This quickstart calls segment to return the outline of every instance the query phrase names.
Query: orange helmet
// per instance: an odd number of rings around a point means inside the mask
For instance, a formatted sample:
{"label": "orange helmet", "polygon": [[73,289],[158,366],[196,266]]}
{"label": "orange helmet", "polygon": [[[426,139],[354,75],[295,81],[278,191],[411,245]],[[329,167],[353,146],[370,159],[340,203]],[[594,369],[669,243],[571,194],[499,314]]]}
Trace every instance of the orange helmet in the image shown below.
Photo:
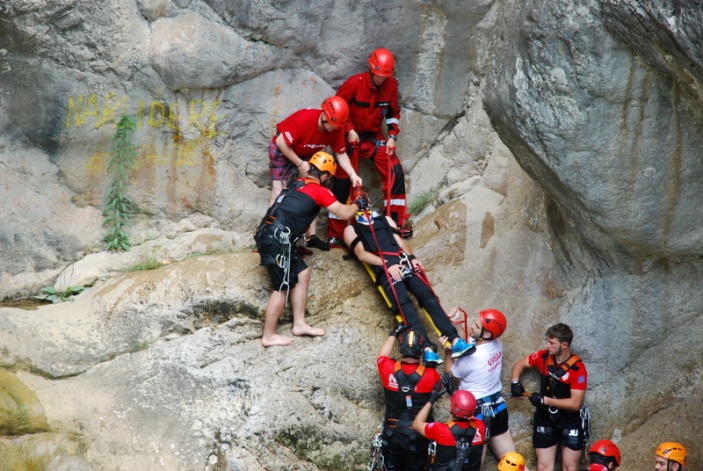
{"label": "orange helmet", "polygon": [[620,466],[621,456],[620,451],[616,444],[610,440],[598,440],[589,448],[588,453],[590,459],[591,454],[594,453],[602,456],[606,458],[612,458],[617,466]]}
{"label": "orange helmet", "polygon": [[325,115],[328,122],[335,127],[341,127],[346,123],[349,117],[349,108],[347,103],[341,96],[333,96],[325,99],[322,103],[321,107]]}
{"label": "orange helmet", "polygon": [[507,452],[500,461],[498,465],[498,471],[524,471],[525,467],[525,461],[523,456],[518,453],[514,452]]}
{"label": "orange helmet", "polygon": [[668,460],[673,461],[679,463],[682,467],[686,465],[686,457],[687,455],[685,447],[681,444],[676,442],[662,442],[659,446],[655,453],[656,455]]}
{"label": "orange helmet", "polygon": [[373,74],[384,77],[388,77],[392,76],[394,68],[394,63],[395,61],[392,53],[388,49],[380,48],[373,51],[370,55],[368,61],[371,71]]}
{"label": "orange helmet", "polygon": [[321,172],[326,172],[334,176],[336,173],[337,165],[335,160],[333,156],[325,152],[319,151],[314,154],[309,160],[309,164],[315,167]]}
{"label": "orange helmet", "polygon": [[452,395],[450,399],[450,412],[458,418],[462,418],[467,419],[473,417],[477,405],[476,400],[473,394],[466,390],[457,390]]}
{"label": "orange helmet", "polygon": [[484,329],[492,334],[494,339],[500,337],[505,332],[507,325],[507,320],[504,314],[500,311],[496,309],[486,309],[479,312],[480,321],[483,328]]}

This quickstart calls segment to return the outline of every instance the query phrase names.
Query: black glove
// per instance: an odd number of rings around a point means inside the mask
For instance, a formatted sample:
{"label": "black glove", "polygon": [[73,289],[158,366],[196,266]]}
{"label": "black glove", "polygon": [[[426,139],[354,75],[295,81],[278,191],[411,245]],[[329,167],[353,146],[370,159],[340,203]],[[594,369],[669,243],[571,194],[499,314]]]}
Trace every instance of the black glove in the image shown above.
{"label": "black glove", "polygon": [[431,394],[428,402],[433,405],[441,396],[447,392],[447,391],[443,382],[444,381],[438,381],[434,387],[434,388]]}
{"label": "black glove", "polygon": [[363,194],[360,194],[354,199],[353,204],[356,204],[359,208],[359,210],[366,210],[370,209],[370,201],[368,197],[365,193],[361,193]]}
{"label": "black glove", "polygon": [[389,334],[389,336],[392,336],[397,338],[400,334],[408,330],[409,326],[408,324],[400,323],[395,326],[395,327]]}
{"label": "black glove", "polygon": [[543,396],[536,393],[534,393],[528,397],[533,406],[537,407],[543,405],[544,405],[544,398]]}
{"label": "black glove", "polygon": [[441,376],[441,380],[445,387],[447,391],[450,395],[454,393],[455,389],[454,380],[453,376],[448,372],[446,373],[445,373]]}
{"label": "black glove", "polygon": [[522,397],[525,392],[525,390],[521,383],[518,381],[514,381],[511,385],[511,395],[513,398]]}

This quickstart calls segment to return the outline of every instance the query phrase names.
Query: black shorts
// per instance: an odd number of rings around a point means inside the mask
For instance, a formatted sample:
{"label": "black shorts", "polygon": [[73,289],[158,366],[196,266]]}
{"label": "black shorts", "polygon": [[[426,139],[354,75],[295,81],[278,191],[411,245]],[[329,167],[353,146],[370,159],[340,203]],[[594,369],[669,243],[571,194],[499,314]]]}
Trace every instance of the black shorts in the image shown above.
{"label": "black shorts", "polygon": [[549,448],[556,445],[561,445],[575,451],[579,451],[583,449],[587,438],[583,430],[580,426],[572,428],[565,428],[550,426],[539,425],[535,424],[533,438],[533,446],[536,448]]}
{"label": "black shorts", "polygon": [[[509,430],[509,419],[507,405],[504,401],[500,403],[495,403],[478,406],[476,410],[476,417],[482,420],[486,427],[486,439],[499,436],[505,433]],[[484,407],[490,407],[490,411],[485,411]]]}
{"label": "black shorts", "polygon": [[289,255],[290,260],[288,267],[281,267],[276,262],[277,257],[281,252],[281,244],[272,238],[268,237],[260,241],[257,245],[261,259],[261,264],[266,266],[267,270],[275,291],[282,291],[292,289],[295,287],[298,281],[298,274],[308,268],[303,259],[299,257],[295,244],[291,244],[291,249]]}

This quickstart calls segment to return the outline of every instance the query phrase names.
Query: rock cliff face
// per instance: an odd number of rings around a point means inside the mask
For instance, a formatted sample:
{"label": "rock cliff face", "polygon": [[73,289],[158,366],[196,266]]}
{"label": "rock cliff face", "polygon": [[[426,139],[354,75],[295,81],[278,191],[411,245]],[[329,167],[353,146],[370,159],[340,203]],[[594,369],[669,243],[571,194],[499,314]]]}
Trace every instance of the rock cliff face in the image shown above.
{"label": "rock cliff face", "polygon": [[[445,307],[462,304],[470,313],[492,305],[509,314],[505,366],[539,347],[545,327],[560,319],[576,331],[575,349],[587,362],[594,438],[617,438],[624,454],[623,471],[646,469],[655,445],[666,437],[688,445],[692,470],[700,466],[703,311],[699,187],[703,177],[701,81],[703,11],[699,1],[588,1],[354,2],[344,4],[315,1],[266,2],[155,0],[100,2],[9,0],[0,5],[0,192],[0,299],[26,297],[46,286],[94,285],[74,301],[30,311],[0,307],[0,360],[31,390],[18,416],[17,439],[0,441],[3,451],[20,446],[43,450],[36,462],[50,469],[363,469],[373,428],[381,419],[383,406],[373,360],[392,322],[362,271],[335,251],[310,257],[313,273],[309,318],[329,331],[323,339],[301,339],[287,349],[263,349],[258,341],[268,284],[250,249],[251,236],[270,196],[266,151],[275,123],[300,107],[315,107],[350,75],[364,70],[368,51],[381,45],[395,51],[403,105],[400,147],[411,197],[431,190],[437,195],[429,207],[414,216],[416,235],[413,242]],[[129,233],[135,248],[123,255],[102,251],[102,205],[109,183],[107,164],[116,122],[123,113],[136,118],[139,158],[130,175],[130,195],[140,210]],[[511,423],[521,451],[531,459],[528,405],[511,403]],[[149,260],[177,262],[153,271],[125,274],[120,271]],[[368,166],[361,175],[377,183]]]}

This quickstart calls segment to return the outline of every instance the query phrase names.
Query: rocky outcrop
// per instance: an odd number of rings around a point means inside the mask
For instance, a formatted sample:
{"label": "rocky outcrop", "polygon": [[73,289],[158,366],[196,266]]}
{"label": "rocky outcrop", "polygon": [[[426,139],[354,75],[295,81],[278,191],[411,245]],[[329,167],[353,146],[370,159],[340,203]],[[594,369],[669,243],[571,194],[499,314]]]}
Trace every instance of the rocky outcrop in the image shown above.
{"label": "rocky outcrop", "polygon": [[[664,410],[702,386],[690,373],[701,368],[700,361],[680,363],[679,340],[688,346],[691,358],[700,358],[699,337],[702,305],[694,287],[701,275],[700,250],[700,182],[703,177],[701,161],[700,65],[699,24],[700,10],[693,2],[626,2],[594,1],[577,3],[525,2],[518,11],[504,3],[501,13],[503,28],[496,37],[495,57],[486,79],[485,107],[494,126],[519,163],[547,191],[546,211],[550,237],[571,300],[560,308],[560,318],[579,325],[601,349],[593,352],[592,365],[606,374],[592,382],[596,398],[606,398],[613,406],[607,414],[617,435],[639,429],[648,420],[641,412]],[[691,436],[666,425],[664,431],[650,436],[652,444],[668,435],[684,441]],[[647,461],[641,459],[633,469],[642,469]],[[646,385],[657,382],[656,391]],[[697,414],[686,420],[699,421]]]}

